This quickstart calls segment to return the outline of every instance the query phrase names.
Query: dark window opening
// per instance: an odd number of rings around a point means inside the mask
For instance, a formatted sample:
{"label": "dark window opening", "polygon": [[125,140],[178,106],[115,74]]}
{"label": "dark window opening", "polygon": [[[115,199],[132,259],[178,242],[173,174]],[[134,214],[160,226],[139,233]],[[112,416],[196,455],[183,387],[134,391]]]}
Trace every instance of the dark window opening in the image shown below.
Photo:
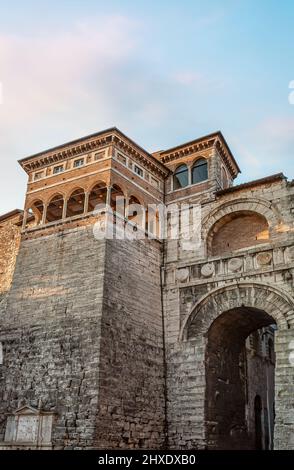
{"label": "dark window opening", "polygon": [[207,162],[203,157],[195,162],[192,168],[192,184],[195,184],[204,181],[208,179],[208,169]]}

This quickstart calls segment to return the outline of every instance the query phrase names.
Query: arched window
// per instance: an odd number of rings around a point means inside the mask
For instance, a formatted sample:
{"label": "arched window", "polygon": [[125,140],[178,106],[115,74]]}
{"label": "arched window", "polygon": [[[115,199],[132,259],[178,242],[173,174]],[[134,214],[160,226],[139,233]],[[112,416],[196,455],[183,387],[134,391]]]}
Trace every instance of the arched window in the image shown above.
{"label": "arched window", "polygon": [[67,202],[67,206],[66,217],[71,217],[83,214],[84,212],[85,197],[85,193],[83,189],[81,188],[77,188],[71,195]]}
{"label": "arched window", "polygon": [[41,224],[42,222],[44,209],[44,205],[42,201],[40,200],[36,200],[31,206],[28,211],[28,217],[26,227],[32,226],[36,226]]}
{"label": "arched window", "polygon": [[96,206],[104,205],[106,204],[107,192],[107,188],[105,183],[104,182],[100,182],[95,185],[92,189],[89,195],[88,209],[88,213],[94,211]]}
{"label": "arched window", "polygon": [[64,199],[62,195],[58,194],[52,198],[47,208],[46,217],[46,222],[50,222],[55,221],[62,219],[63,211]]}
{"label": "arched window", "polygon": [[111,189],[111,207],[114,213],[124,217],[125,213],[125,199],[124,194],[122,190],[118,185],[114,184]]}
{"label": "arched window", "polygon": [[192,184],[195,184],[204,181],[208,179],[208,168],[206,159],[203,158],[199,158],[194,164],[192,168]]}
{"label": "arched window", "polygon": [[173,189],[179,189],[184,187],[188,185],[188,169],[186,165],[185,164],[181,164],[176,170],[173,176]]}
{"label": "arched window", "polygon": [[161,232],[161,220],[160,213],[156,206],[151,204],[147,206],[149,207],[145,210],[145,214],[146,230],[149,234],[149,237],[158,237],[159,239]]}
{"label": "arched window", "polygon": [[144,207],[136,197],[132,195],[129,199],[129,203],[127,209],[128,220],[144,229],[143,224],[145,208]]}

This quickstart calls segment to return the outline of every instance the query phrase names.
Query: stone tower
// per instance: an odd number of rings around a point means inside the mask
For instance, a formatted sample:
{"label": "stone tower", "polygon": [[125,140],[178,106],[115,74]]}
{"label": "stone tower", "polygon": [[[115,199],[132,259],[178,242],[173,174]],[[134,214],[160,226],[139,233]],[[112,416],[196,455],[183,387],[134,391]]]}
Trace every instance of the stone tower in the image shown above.
{"label": "stone tower", "polygon": [[[150,154],[117,129],[113,128],[23,159],[19,162],[29,176],[24,212],[14,211],[0,218],[0,316],[0,439],[2,449],[21,448],[87,449],[100,448],[293,449],[294,317],[293,283],[294,261],[293,235],[294,187],[281,173],[234,187],[233,182],[240,170],[222,134],[217,132],[171,149]],[[98,236],[105,227],[115,231],[115,238]],[[166,217],[154,206],[166,205]],[[176,225],[178,229],[177,236],[171,236]],[[128,239],[122,239],[122,233],[129,233]]]}
{"label": "stone tower", "polygon": [[[157,239],[131,241],[95,239],[94,227],[104,215],[95,213],[95,207],[106,202],[114,208],[118,196],[122,196],[126,203],[140,203],[143,207],[163,200],[163,181],[168,172],[165,166],[116,129],[111,129],[22,160],[20,164],[28,174],[28,184],[22,228],[22,239],[17,259],[12,286],[5,299],[6,311],[1,316],[1,340],[3,351],[3,362],[0,367],[1,381],[0,419],[1,437],[5,447],[77,448],[138,447],[162,447],[164,440],[164,385],[162,317],[160,284],[161,244]],[[128,224],[135,230],[139,222],[147,225],[148,217],[147,211],[142,214],[134,212],[128,215]],[[126,214],[122,214],[117,223],[125,224]]]}

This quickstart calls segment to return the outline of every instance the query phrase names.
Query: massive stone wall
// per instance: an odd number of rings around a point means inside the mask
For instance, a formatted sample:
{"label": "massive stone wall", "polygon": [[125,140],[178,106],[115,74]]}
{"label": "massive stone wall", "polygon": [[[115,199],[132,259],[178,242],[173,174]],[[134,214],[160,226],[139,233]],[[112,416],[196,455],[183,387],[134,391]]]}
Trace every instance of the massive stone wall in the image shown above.
{"label": "massive stone wall", "polygon": [[274,398],[275,355],[273,348],[270,352],[268,345],[270,340],[274,340],[272,327],[254,332],[248,339],[246,351],[247,373],[247,405],[246,410],[248,426],[248,430],[253,439],[257,440],[255,435],[256,427],[255,404],[256,396],[261,397],[261,427],[260,440],[259,444],[262,444],[265,449],[273,449],[273,436],[275,411]]}
{"label": "massive stone wall", "polygon": [[[189,202],[202,203],[202,214],[203,220],[201,245],[193,251],[185,251],[178,241],[168,241],[166,246],[165,283],[164,291],[165,333],[167,357],[167,406],[169,445],[174,448],[207,448],[207,427],[205,409],[207,383],[205,355],[207,350],[208,318],[212,321],[223,312],[243,305],[264,310],[277,322],[276,347],[277,358],[275,391],[276,401],[275,448],[293,448],[293,389],[293,367],[289,360],[291,345],[294,336],[293,325],[293,311],[294,307],[293,294],[294,257],[293,240],[293,201],[294,189],[292,184],[282,180],[275,183],[258,185],[252,188],[229,191],[218,198],[213,194],[196,195]],[[214,256],[209,255],[210,244],[214,234],[214,227],[223,218],[235,211],[247,213],[254,211],[268,220],[270,238],[257,246]],[[189,323],[192,313],[197,311],[197,323]],[[277,320],[282,310],[286,319]],[[278,292],[272,291],[273,286]]]}
{"label": "massive stone wall", "polygon": [[0,338],[3,348],[3,363],[0,367],[0,440],[3,440],[8,415],[23,405],[29,405],[47,412],[55,412],[55,417],[52,432],[52,443],[54,448],[90,448],[95,447],[160,448],[164,443],[164,389],[162,320],[160,286],[161,249],[159,242],[120,242],[95,240],[91,225],[22,241],[17,261],[13,283],[7,299],[6,309],[1,311],[1,329]]}
{"label": "massive stone wall", "polygon": [[53,444],[55,448],[88,447],[92,445],[95,426],[98,395],[99,365],[99,353],[102,306],[104,264],[105,249],[104,243],[94,240],[91,228],[82,228],[47,237],[22,241],[20,248],[13,283],[7,301],[6,311],[1,313],[1,329],[0,340],[3,346],[3,363],[0,367],[1,381],[0,392],[1,440],[3,440],[7,415],[26,403],[36,408],[41,404],[43,411],[52,411],[56,412],[53,430]]}
{"label": "massive stone wall", "polygon": [[159,242],[146,240],[128,241],[113,240],[107,242],[101,339],[99,383],[99,409],[96,438],[97,446],[101,448],[161,448],[165,442],[164,417],[164,389],[163,344],[160,274],[161,251]]}
{"label": "massive stone wall", "polygon": [[17,255],[20,241],[20,226],[15,225],[14,221],[9,219],[8,221],[3,222],[0,226],[0,295],[5,292],[9,290],[12,280]]}

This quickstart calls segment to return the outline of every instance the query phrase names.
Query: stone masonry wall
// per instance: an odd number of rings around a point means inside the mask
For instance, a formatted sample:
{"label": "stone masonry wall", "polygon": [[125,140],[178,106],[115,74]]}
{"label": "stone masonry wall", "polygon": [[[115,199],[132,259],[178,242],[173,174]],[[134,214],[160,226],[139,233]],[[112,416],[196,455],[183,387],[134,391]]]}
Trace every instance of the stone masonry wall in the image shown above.
{"label": "stone masonry wall", "polygon": [[9,290],[12,280],[17,255],[20,241],[20,227],[16,226],[13,222],[9,221],[0,225],[0,294],[5,292]]}
{"label": "stone masonry wall", "polygon": [[3,346],[3,363],[0,367],[0,440],[3,440],[7,415],[26,403],[36,408],[40,403],[43,410],[56,412],[52,438],[54,448],[84,448],[91,447],[95,428],[98,397],[99,363],[104,264],[105,250],[104,242],[94,240],[91,227],[78,229],[42,238],[22,241],[16,265],[13,283],[8,297],[6,311],[1,313],[0,340]]}
{"label": "stone masonry wall", "polygon": [[[248,291],[248,306],[253,305],[260,301],[260,296],[255,289],[254,285],[259,283],[265,286],[264,293],[273,286],[278,290],[281,299],[285,299],[285,305],[282,309],[272,293],[263,294],[269,303],[274,318],[284,309],[292,320],[294,301],[294,282],[293,213],[294,189],[293,184],[281,181],[273,184],[265,184],[252,188],[227,193],[218,198],[213,194],[196,195],[190,198],[190,203],[202,203],[202,219],[204,223],[201,246],[193,251],[184,251],[178,241],[171,240],[166,243],[165,282],[164,293],[165,336],[167,356],[167,411],[169,442],[170,448],[206,448],[207,442],[205,419],[205,398],[206,388],[205,365],[205,354],[207,343],[207,331],[201,328],[209,318],[230,308],[240,307],[245,301],[241,296],[240,283],[246,283]],[[207,238],[206,223],[213,225],[218,219],[218,214],[224,217],[236,210],[251,211],[261,214],[269,221],[270,239],[255,247],[212,256],[207,255]],[[279,330],[275,336],[275,346],[277,357],[275,395],[276,401],[275,448],[284,449],[292,449],[294,444],[292,435],[294,431],[293,400],[293,366],[288,359],[293,338],[293,327],[291,321],[288,326]],[[207,308],[199,311],[198,322],[189,339],[181,337],[182,330],[184,323],[203,297],[216,290],[227,286],[232,286],[233,299],[229,302],[225,302],[225,294],[220,294],[219,300],[212,301]],[[264,300],[261,309],[266,308]]]}
{"label": "stone masonry wall", "polygon": [[163,342],[160,279],[161,249],[159,242],[146,240],[126,241],[113,240],[107,242],[103,312],[101,332],[101,341],[99,383],[99,409],[96,439],[98,448],[162,448],[165,442],[164,423],[164,389]]}
{"label": "stone masonry wall", "polygon": [[16,267],[13,283],[1,314],[0,340],[3,346],[4,361],[0,368],[0,442],[4,437],[7,415],[26,404],[43,410],[55,412],[52,438],[53,448],[161,448],[165,443],[164,422],[164,381],[162,320],[160,282],[161,247],[158,241],[96,241],[93,235],[93,226],[85,226],[41,237],[22,241]]}

